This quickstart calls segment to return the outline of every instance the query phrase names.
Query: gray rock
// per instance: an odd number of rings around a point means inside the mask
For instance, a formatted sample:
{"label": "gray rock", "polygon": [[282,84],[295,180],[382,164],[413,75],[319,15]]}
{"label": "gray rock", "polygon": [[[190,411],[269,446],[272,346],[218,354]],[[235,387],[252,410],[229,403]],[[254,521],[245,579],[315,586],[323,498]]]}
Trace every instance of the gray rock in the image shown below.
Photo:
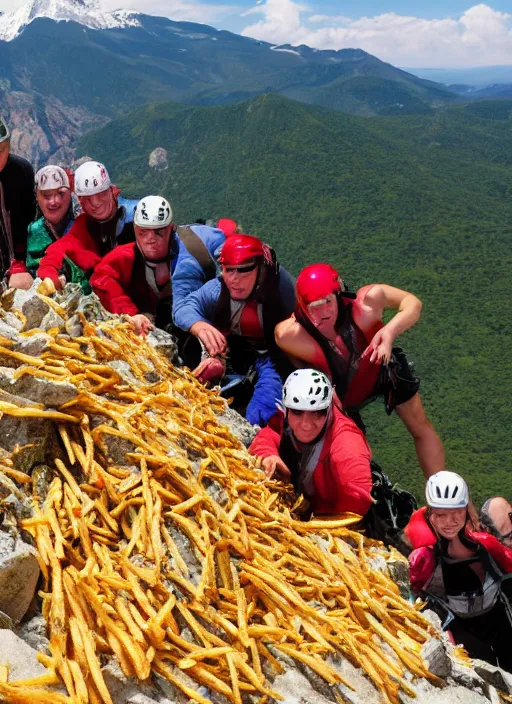
{"label": "gray rock", "polygon": [[29,375],[24,375],[14,380],[14,374],[15,370],[11,368],[0,367],[0,388],[9,392],[18,397],[26,398],[49,407],[57,407],[73,399],[78,393],[77,387],[67,382],[54,381]]}
{"label": "gray rock", "polygon": [[153,328],[147,335],[146,340],[153,348],[159,352],[171,362],[174,363],[177,359],[178,354],[177,351],[177,346],[172,335],[158,328]]}
{"label": "gray rock", "polygon": [[9,665],[9,681],[12,681],[37,677],[47,674],[46,668],[37,661],[37,652],[27,644],[13,632],[9,630],[3,629],[0,632],[0,663]]}
{"label": "gray rock", "polygon": [[39,328],[44,318],[50,310],[50,306],[35,293],[24,302],[21,309],[26,318],[26,322],[24,328],[26,332],[35,328]]}
{"label": "gray rock", "polygon": [[83,332],[82,324],[78,315],[74,315],[66,321],[65,326],[66,331],[68,335],[73,338],[82,336]]}
{"label": "gray rock", "polygon": [[129,363],[123,360],[112,360],[106,364],[119,374],[124,381],[132,385],[141,386],[141,382],[134,376],[131,370]]}
{"label": "gray rock", "polygon": [[42,320],[40,324],[40,328],[45,331],[48,331],[52,329],[57,328],[61,330],[65,328],[65,320],[52,309],[50,309],[47,313]]}
{"label": "gray rock", "polygon": [[24,325],[23,321],[15,314],[12,312],[5,312],[2,317],[3,322],[12,328],[18,331],[21,331]]}
{"label": "gray rock", "polygon": [[407,559],[402,560],[398,559],[387,559],[387,569],[391,578],[398,586],[402,597],[408,599],[411,593],[410,583],[409,566]]}
{"label": "gray rock", "polygon": [[49,653],[49,641],[47,635],[47,625],[43,616],[39,614],[20,625],[17,631],[17,635],[27,644],[39,652]]}
{"label": "gray rock", "polygon": [[148,163],[149,167],[155,170],[164,170],[168,168],[167,150],[162,147],[156,147],[149,155]]}
{"label": "gray rock", "polygon": [[296,669],[293,668],[288,670],[283,674],[277,676],[272,685],[272,689],[283,697],[282,704],[331,704],[332,699],[328,699],[313,689],[307,678]]}
{"label": "gray rock", "polygon": [[19,334],[17,329],[7,324],[4,320],[0,320],[0,337],[3,337],[18,343],[20,339]]}
{"label": "gray rock", "polygon": [[29,290],[17,289],[15,290],[12,305],[12,309],[19,311],[23,311],[22,310],[24,303],[35,296],[36,296],[38,287],[41,283],[41,278],[36,278]]}
{"label": "gray rock", "polygon": [[456,684],[483,695],[487,689],[487,684],[474,670],[452,659],[451,662],[451,672],[447,682]]}
{"label": "gray rock", "polygon": [[435,612],[430,609],[427,609],[421,613],[437,631],[441,631],[442,623],[441,619]]}
{"label": "gray rock", "polygon": [[144,682],[134,679],[126,677],[121,670],[116,661],[112,660],[102,669],[102,673],[112,698],[114,704],[176,704],[162,695],[158,688],[151,679]]}
{"label": "gray rock", "polygon": [[492,704],[502,704],[502,700],[498,692],[495,687],[490,686],[489,689],[488,693],[488,697],[491,703]]}
{"label": "gray rock", "polygon": [[20,352],[27,355],[38,357],[44,352],[48,350],[51,342],[52,342],[52,337],[45,333],[38,333],[26,338],[22,338],[20,342],[16,347],[16,351]]}
{"label": "gray rock", "polygon": [[225,409],[222,413],[217,415],[218,422],[227,426],[231,432],[245,447],[249,447],[260,428],[259,426],[253,425],[238,413],[226,405]]}
{"label": "gray rock", "polygon": [[31,546],[25,543],[17,536],[12,536],[2,529],[0,533],[0,610],[12,619],[14,623],[18,623],[24,616],[34,596],[39,574],[39,567],[36,550]]}
{"label": "gray rock", "polygon": [[413,698],[399,692],[399,701],[403,704],[489,704],[488,700],[484,695],[461,686],[452,686],[441,689],[433,686],[425,680],[421,680],[412,684],[417,693],[417,697]]}
{"label": "gray rock", "polygon": [[342,684],[337,684],[337,690],[343,700],[349,704],[381,704],[382,699],[378,691],[362,671],[347,660],[343,658],[335,658],[330,657],[328,662],[341,676],[347,682],[354,687],[354,691]]}
{"label": "gray rock", "polygon": [[421,650],[421,655],[429,670],[435,675],[444,679],[451,673],[451,662],[446,651],[444,644],[439,640],[435,639],[431,639],[424,644]]}
{"label": "gray rock", "polygon": [[[34,464],[44,461],[45,457],[60,451],[56,440],[54,424],[49,420],[37,418],[24,418],[4,414],[0,419],[0,447],[10,452],[14,450],[12,457],[15,468],[28,473]],[[0,389],[0,400],[15,404],[20,407],[34,406],[34,402],[21,397],[15,396]]]}
{"label": "gray rock", "polygon": [[484,661],[477,659],[473,659],[473,669],[483,680],[497,689],[507,694],[512,694],[512,675],[496,666],[490,664]]}

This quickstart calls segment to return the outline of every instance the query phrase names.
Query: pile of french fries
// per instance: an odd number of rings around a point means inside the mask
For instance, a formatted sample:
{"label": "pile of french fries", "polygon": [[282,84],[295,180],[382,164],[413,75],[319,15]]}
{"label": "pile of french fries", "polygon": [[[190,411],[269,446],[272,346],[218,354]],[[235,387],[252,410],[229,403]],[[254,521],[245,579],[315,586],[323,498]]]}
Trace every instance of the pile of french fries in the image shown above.
{"label": "pile of french fries", "polygon": [[[49,671],[43,677],[24,682],[7,682],[8,675],[0,676],[0,699],[17,704],[111,704],[112,699],[101,670],[108,658],[115,658],[126,676],[146,681],[156,672],[197,704],[208,704],[203,687],[234,703],[280,701],[271,681],[293,661],[304,671],[314,673],[332,686],[333,700],[342,701],[343,687],[352,689],[333,665],[343,657],[364,671],[387,702],[397,702],[400,690],[414,697],[414,678],[437,679],[428,672],[420,654],[421,645],[436,634],[417,608],[403,599],[391,578],[369,566],[376,545],[349,527],[359,518],[353,515],[330,521],[300,522],[293,517],[293,498],[284,484],[265,480],[257,462],[216,418],[226,404],[216,393],[205,389],[186,371],[172,366],[124,324],[108,322],[93,324],[83,319],[84,337],[73,339],[54,331],[50,350],[35,358],[12,351],[12,342],[0,338],[0,354],[19,363],[16,373],[72,382],[80,390],[77,397],[57,410],[0,403],[1,414],[50,418],[56,424],[63,452],[53,460],[54,477],[44,497],[32,490],[33,515],[20,526],[32,535],[38,550],[43,582],[39,592],[50,638],[50,654],[38,656]],[[109,457],[109,442],[127,442],[126,464],[116,465]],[[32,491],[27,479],[5,458],[1,467],[26,492]],[[178,545],[177,535],[187,541],[200,573],[194,575]],[[127,362],[135,381],[128,383],[109,363],[116,359]],[[47,687],[63,683],[67,696]]]}

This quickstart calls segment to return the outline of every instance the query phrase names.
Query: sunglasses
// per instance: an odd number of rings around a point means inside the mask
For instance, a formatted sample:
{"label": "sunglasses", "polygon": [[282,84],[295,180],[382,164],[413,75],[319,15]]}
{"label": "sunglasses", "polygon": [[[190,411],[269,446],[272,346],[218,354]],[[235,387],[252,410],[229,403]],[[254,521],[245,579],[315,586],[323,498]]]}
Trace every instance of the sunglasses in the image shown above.
{"label": "sunglasses", "polygon": [[296,417],[301,417],[306,412],[315,414],[318,417],[323,417],[327,416],[329,410],[330,409],[327,408],[313,411],[309,411],[293,409],[288,409],[290,413]]}
{"label": "sunglasses", "polygon": [[239,273],[243,274],[252,272],[257,268],[258,264],[254,263],[249,265],[237,267],[227,266],[224,267],[225,273]]}

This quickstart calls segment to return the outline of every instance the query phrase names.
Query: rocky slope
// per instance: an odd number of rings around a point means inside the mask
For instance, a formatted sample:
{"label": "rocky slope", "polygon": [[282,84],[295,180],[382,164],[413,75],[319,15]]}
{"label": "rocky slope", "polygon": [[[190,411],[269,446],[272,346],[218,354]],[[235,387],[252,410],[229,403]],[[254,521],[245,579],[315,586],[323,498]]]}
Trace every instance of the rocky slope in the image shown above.
{"label": "rocky slope", "polygon": [[69,286],[58,296],[38,280],[30,291],[3,295],[0,327],[0,491],[3,520],[0,529],[0,696],[4,702],[150,704],[284,701],[288,704],[408,702],[481,704],[501,701],[499,692],[512,693],[512,677],[479,661],[470,662],[432,625],[403,599],[390,577],[397,579],[404,594],[408,591],[404,558],[362,538],[348,528],[349,521],[302,523],[294,520],[287,487],[266,481],[236,436],[249,440],[253,430],[227,414],[224,401],[167,361],[176,353],[172,339],[157,330],[143,343],[123,323],[105,313],[94,296],[81,299],[79,287]]}

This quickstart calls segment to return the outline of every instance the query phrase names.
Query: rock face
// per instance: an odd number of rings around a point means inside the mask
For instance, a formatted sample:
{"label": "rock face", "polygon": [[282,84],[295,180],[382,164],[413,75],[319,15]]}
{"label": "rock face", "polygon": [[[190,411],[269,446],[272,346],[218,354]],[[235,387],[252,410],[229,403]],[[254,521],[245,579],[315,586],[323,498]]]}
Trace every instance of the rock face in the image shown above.
{"label": "rock face", "polygon": [[78,394],[78,390],[73,384],[45,379],[29,375],[15,378],[15,370],[11,368],[0,367],[0,388],[22,398],[26,398],[49,407],[58,407],[71,400]]}
{"label": "rock face", "polygon": [[149,156],[148,163],[149,167],[155,170],[166,170],[168,167],[167,154],[167,150],[161,147],[157,147],[151,152]]}
{"label": "rock face", "polygon": [[12,135],[11,140],[13,153],[19,154],[27,158],[37,168],[47,162],[60,163],[65,166],[69,165],[75,157],[75,146],[77,141],[87,130],[101,127],[109,121],[108,117],[91,112],[82,106],[78,107],[66,105],[54,97],[46,98],[29,89],[25,91],[12,90],[8,83],[0,87],[0,99],[3,115],[11,128]]}
{"label": "rock face", "polygon": [[37,661],[37,652],[28,645],[14,633],[8,630],[2,629],[0,632],[0,664],[4,664],[9,666],[9,681],[21,680],[45,675],[47,672],[46,668]]}
{"label": "rock face", "polygon": [[34,595],[39,573],[39,565],[36,557],[37,553],[35,549],[21,540],[18,536],[13,537],[1,529],[0,534],[0,610],[9,616],[17,624],[24,616]]}

